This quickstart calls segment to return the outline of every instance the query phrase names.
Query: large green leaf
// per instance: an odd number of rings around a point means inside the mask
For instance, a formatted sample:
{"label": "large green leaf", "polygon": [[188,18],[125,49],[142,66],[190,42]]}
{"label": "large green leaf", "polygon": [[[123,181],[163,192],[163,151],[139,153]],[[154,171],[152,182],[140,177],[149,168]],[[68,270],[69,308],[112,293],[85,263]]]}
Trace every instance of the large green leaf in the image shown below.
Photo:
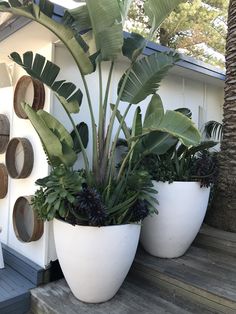
{"label": "large green leaf", "polygon": [[[177,139],[168,133],[161,132],[159,131],[155,131],[157,132],[152,132],[143,137],[138,146],[138,150],[145,155],[147,154],[154,153],[160,155],[166,153],[169,149],[171,147],[176,143],[178,142],[178,139]],[[147,108],[144,120],[144,125],[146,125],[150,122],[148,122],[149,117],[155,113],[156,121],[157,126],[160,123],[164,116],[164,110],[163,106],[162,101],[159,95],[155,94],[157,95],[153,95]]]}
{"label": "large green leaf", "polygon": [[87,5],[81,5],[74,9],[68,10],[66,10],[64,16],[63,15],[63,20],[64,24],[69,26],[76,30],[79,33],[84,31],[88,31],[92,26],[91,25],[91,21],[90,19],[88,10]]}
{"label": "large green leaf", "polygon": [[[170,53],[155,53],[149,56],[144,57],[133,64],[132,69],[125,84],[123,92],[121,96],[121,100],[134,104],[136,104],[145,99],[149,94],[155,94],[163,77],[165,76],[167,72],[179,58],[178,54]],[[126,72],[122,77],[119,83],[118,90],[118,94],[125,78],[127,74]]]}
{"label": "large green leaf", "polygon": [[[76,128],[80,136],[83,145],[86,149],[88,143],[89,137],[89,133],[87,124],[83,122],[79,123],[81,124],[76,125]],[[82,151],[81,147],[80,142],[76,134],[75,130],[74,129],[71,133],[71,136],[73,140],[74,145],[73,146],[76,153],[78,153]]]}
{"label": "large green leaf", "polygon": [[119,4],[121,16],[122,16],[123,24],[123,26],[127,18],[129,10],[133,0],[117,0],[118,4]]}
{"label": "large green leaf", "polygon": [[80,105],[82,101],[82,93],[79,88],[76,92],[76,87],[73,83],[64,81],[55,81],[61,69],[56,65],[49,61],[46,61],[45,57],[37,53],[33,59],[33,52],[27,52],[23,54],[23,58],[21,58],[19,54],[14,51],[11,55],[12,60],[22,67],[29,75],[45,84],[54,91],[56,95],[62,104],[69,113],[77,113],[80,109]]}
{"label": "large green leaf", "polygon": [[149,104],[147,108],[144,120],[144,125],[145,123],[145,122],[148,118],[148,117],[154,113],[156,113],[157,118],[158,116],[156,123],[157,123],[157,125],[159,120],[160,122],[164,115],[164,110],[161,98],[160,96],[156,94],[157,95],[153,95]]}
{"label": "large green leaf", "polygon": [[217,142],[213,141],[204,141],[200,143],[200,145],[194,147],[190,147],[187,152],[186,155],[195,155],[195,154],[204,150],[208,150],[208,149],[212,148],[218,144]]}
{"label": "large green leaf", "polygon": [[154,33],[157,29],[165,19],[181,2],[185,2],[187,0],[146,0],[144,7],[145,13],[148,15],[150,24],[152,27]]}
{"label": "large green leaf", "polygon": [[132,61],[134,61],[140,56],[144,49],[146,45],[146,39],[142,36],[139,34],[135,33],[131,33],[130,36],[124,39],[124,44],[122,49],[123,55],[127,57]]}
{"label": "large green leaf", "polygon": [[154,132],[159,131],[168,133],[173,136],[177,138],[186,146],[197,146],[200,142],[201,136],[199,132],[192,121],[184,115],[178,112],[167,110],[160,122],[158,113],[154,113],[148,116],[148,117],[144,123],[143,132],[144,130],[144,135],[150,132]]}
{"label": "large green leaf", "polygon": [[117,0],[101,0],[97,1],[91,0],[87,0],[86,2],[96,43],[97,49],[101,54],[101,60],[114,60],[121,52],[123,44],[123,29],[122,25],[120,8]]}
{"label": "large green leaf", "polygon": [[157,132],[152,132],[148,134],[142,138],[140,143],[139,150],[143,155],[153,154],[160,155],[164,154],[174,145],[178,142],[178,139],[177,139],[170,134],[165,132],[155,131]]}
{"label": "large green leaf", "polygon": [[211,139],[218,140],[216,141],[221,141],[223,137],[223,124],[219,122],[212,120],[206,123],[204,127],[204,132],[206,136],[206,138]]}
{"label": "large green leaf", "polygon": [[69,167],[73,165],[77,159],[77,156],[73,149],[73,140],[68,132],[61,123],[48,113],[42,110],[36,112],[28,105],[25,103],[21,105],[30,120],[32,124],[39,136],[50,163],[53,167],[62,164],[63,164]]}
{"label": "large green leaf", "polygon": [[132,129],[131,132],[131,136],[134,137],[139,135],[142,134],[142,119],[141,110],[139,106],[136,109],[133,119]]}
{"label": "large green leaf", "polygon": [[62,24],[52,19],[52,6],[48,0],[39,0],[39,6],[32,2],[30,2],[26,5],[22,5],[19,1],[15,1],[11,0],[10,5],[6,2],[0,2],[0,12],[8,12],[19,16],[23,16],[39,23],[44,26],[52,32],[61,40],[73,57],[80,70],[84,74],[88,74],[93,72],[94,68],[88,56],[84,50],[84,42],[82,38],[79,33],[74,31],[73,28],[65,24]]}

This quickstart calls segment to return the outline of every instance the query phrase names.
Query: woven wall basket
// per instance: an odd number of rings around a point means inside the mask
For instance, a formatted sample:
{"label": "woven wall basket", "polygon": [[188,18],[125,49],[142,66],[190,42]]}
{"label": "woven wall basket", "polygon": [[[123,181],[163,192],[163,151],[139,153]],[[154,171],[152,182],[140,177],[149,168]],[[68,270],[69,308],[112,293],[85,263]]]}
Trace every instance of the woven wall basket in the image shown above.
{"label": "woven wall basket", "polygon": [[0,154],[5,153],[7,146],[7,145],[9,141],[10,125],[9,121],[6,115],[0,114]]}
{"label": "woven wall basket", "polygon": [[[7,147],[6,154],[5,159],[6,157],[6,166],[9,174],[11,178],[18,179],[24,178],[28,177],[31,173],[33,168],[34,160],[34,154],[32,146],[29,140],[25,138],[14,138],[12,139],[11,139]],[[16,164],[18,156],[16,154],[18,146],[19,145],[21,145],[22,149],[23,159],[23,163],[22,167],[18,172]]]}
{"label": "woven wall basket", "polygon": [[30,84],[33,84],[33,88],[34,92],[33,101],[31,105],[32,108],[36,111],[40,109],[43,109],[45,101],[45,92],[44,85],[39,81],[30,77],[31,76],[23,76],[19,79],[15,88],[14,95],[14,108],[16,115],[20,118],[24,119],[28,119],[27,115],[26,115],[21,106],[21,103],[25,101],[26,99],[26,93],[28,88]]}
{"label": "woven wall basket", "polygon": [[13,211],[13,226],[15,234],[19,241],[24,242],[30,242],[39,240],[42,236],[44,231],[44,226],[43,221],[39,220],[35,212],[32,208],[30,204],[31,204],[31,196],[22,196],[17,199],[14,206]]}
{"label": "woven wall basket", "polygon": [[7,169],[5,165],[1,163],[0,166],[0,199],[4,199],[7,194],[8,190],[8,174]]}

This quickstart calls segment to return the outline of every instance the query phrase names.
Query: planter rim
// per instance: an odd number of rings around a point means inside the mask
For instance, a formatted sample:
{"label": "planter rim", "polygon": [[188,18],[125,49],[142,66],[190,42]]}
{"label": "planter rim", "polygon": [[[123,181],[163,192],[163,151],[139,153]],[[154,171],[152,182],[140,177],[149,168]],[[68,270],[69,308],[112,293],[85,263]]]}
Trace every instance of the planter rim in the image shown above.
{"label": "planter rim", "polygon": [[65,224],[70,225],[72,227],[78,227],[85,229],[85,228],[88,229],[88,228],[91,229],[100,229],[112,227],[117,227],[134,226],[141,226],[141,222],[139,223],[122,224],[116,225],[100,226],[94,226],[78,225],[73,225],[67,222],[57,218],[54,218],[54,220],[58,221]]}
{"label": "planter rim", "polygon": [[168,185],[175,184],[200,184],[200,181],[174,181],[170,183],[168,182],[170,181],[164,181],[166,182],[161,181],[153,180],[151,181],[160,184],[158,183],[166,184],[170,184]]}

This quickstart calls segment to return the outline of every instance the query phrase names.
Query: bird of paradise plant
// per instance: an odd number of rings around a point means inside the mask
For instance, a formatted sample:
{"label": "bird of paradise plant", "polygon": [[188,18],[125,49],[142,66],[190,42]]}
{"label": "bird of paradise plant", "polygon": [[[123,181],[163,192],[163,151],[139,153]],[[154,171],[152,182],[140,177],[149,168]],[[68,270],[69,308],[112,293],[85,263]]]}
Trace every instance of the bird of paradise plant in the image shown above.
{"label": "bird of paradise plant", "polygon": [[[84,211],[78,209],[78,199],[87,203],[83,197],[86,193],[96,200],[98,208],[107,210],[103,220],[98,220],[93,224],[119,224],[138,220],[153,210],[150,179],[147,173],[139,170],[139,161],[143,156],[152,152],[165,153],[173,142],[173,138],[177,138],[187,147],[199,144],[200,135],[190,119],[177,111],[164,111],[161,99],[156,93],[162,79],[175,62],[179,61],[179,56],[173,52],[159,53],[143,56],[143,52],[147,42],[154,34],[162,22],[182,0],[145,0],[145,10],[150,22],[150,37],[146,40],[140,35],[134,33],[124,39],[123,28],[132,0],[86,0],[84,4],[73,10],[66,10],[60,22],[53,20],[54,5],[49,0],[29,1],[9,0],[9,2],[0,2],[0,12],[8,12],[28,18],[44,26],[56,35],[65,46],[75,61],[82,81],[90,113],[92,136],[92,163],[90,164],[86,149],[86,141],[83,136],[87,131],[85,125],[78,127],[71,114],[79,114],[84,94],[72,83],[56,79],[61,69],[52,62],[46,60],[44,56],[28,51],[21,56],[15,51],[9,56],[30,75],[45,84],[53,91],[71,122],[73,130],[73,138],[61,123],[48,113],[42,110],[36,112],[26,103],[22,104],[23,108],[39,136],[52,169],[50,176],[38,181],[41,188],[35,195],[35,207],[44,207],[38,211],[42,218],[51,219],[57,215],[65,218],[72,214],[76,216],[75,223],[90,224]],[[110,104],[109,95],[113,78],[115,61],[122,55],[129,59],[129,65],[120,80],[117,89],[117,98],[114,104]],[[115,158],[116,147],[121,131],[127,142],[127,153],[117,169]],[[91,98],[92,88],[88,84],[86,75],[98,71],[98,81],[99,91],[98,104],[93,104]],[[150,95],[152,95],[143,123],[139,103]],[[137,106],[131,131],[126,124],[126,118],[132,106]],[[77,159],[77,152],[81,152],[84,165],[84,171],[77,172],[73,167]],[[104,82],[102,67],[103,62],[109,63],[108,79]],[[55,193],[55,187],[59,181],[62,187],[62,177],[67,183]],[[99,106],[99,115],[97,121],[94,112],[95,105]],[[96,48],[96,53],[90,53],[91,39]],[[121,102],[126,104],[125,112],[121,114],[120,108]],[[138,206],[145,215],[134,214]],[[119,124],[114,136],[114,126],[116,118]],[[50,186],[52,181],[56,183],[53,190]],[[76,187],[71,187],[76,180]],[[147,210],[142,210],[146,206]]]}

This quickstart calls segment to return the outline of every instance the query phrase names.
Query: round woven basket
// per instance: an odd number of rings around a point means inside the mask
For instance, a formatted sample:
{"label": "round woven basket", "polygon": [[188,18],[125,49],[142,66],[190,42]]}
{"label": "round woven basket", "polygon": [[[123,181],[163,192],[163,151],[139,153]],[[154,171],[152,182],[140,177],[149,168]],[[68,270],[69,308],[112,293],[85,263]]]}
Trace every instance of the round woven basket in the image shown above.
{"label": "round woven basket", "polygon": [[43,109],[45,101],[45,92],[44,85],[39,81],[30,77],[31,76],[24,75],[26,76],[23,76],[19,79],[15,88],[14,95],[14,108],[16,115],[20,118],[24,119],[28,119],[28,118],[21,106],[21,104],[26,98],[26,93],[29,86],[31,84],[33,85],[33,89],[34,93],[33,100],[31,107],[36,111],[40,109]]}
{"label": "round woven basket", "polygon": [[8,190],[8,174],[7,169],[5,165],[1,163],[0,166],[0,199],[4,199],[7,194]]}
{"label": "round woven basket", "polygon": [[[11,178],[18,179],[24,178],[28,177],[31,173],[33,168],[34,160],[34,154],[32,146],[29,140],[25,138],[14,138],[9,141],[7,148],[5,157],[6,161],[6,166],[9,174]],[[23,161],[22,167],[19,171],[17,168],[16,163],[17,153],[16,155],[18,145],[22,145]]]}
{"label": "round woven basket", "polygon": [[6,115],[0,114],[0,154],[5,153],[7,146],[7,145],[9,141],[10,125],[9,121]]}
{"label": "round woven basket", "polygon": [[19,241],[23,242],[27,242],[27,243],[39,240],[42,236],[44,231],[44,226],[43,221],[38,219],[35,213],[30,204],[31,204],[31,200],[32,196],[20,196],[16,201],[13,210],[13,226],[15,234]]}

